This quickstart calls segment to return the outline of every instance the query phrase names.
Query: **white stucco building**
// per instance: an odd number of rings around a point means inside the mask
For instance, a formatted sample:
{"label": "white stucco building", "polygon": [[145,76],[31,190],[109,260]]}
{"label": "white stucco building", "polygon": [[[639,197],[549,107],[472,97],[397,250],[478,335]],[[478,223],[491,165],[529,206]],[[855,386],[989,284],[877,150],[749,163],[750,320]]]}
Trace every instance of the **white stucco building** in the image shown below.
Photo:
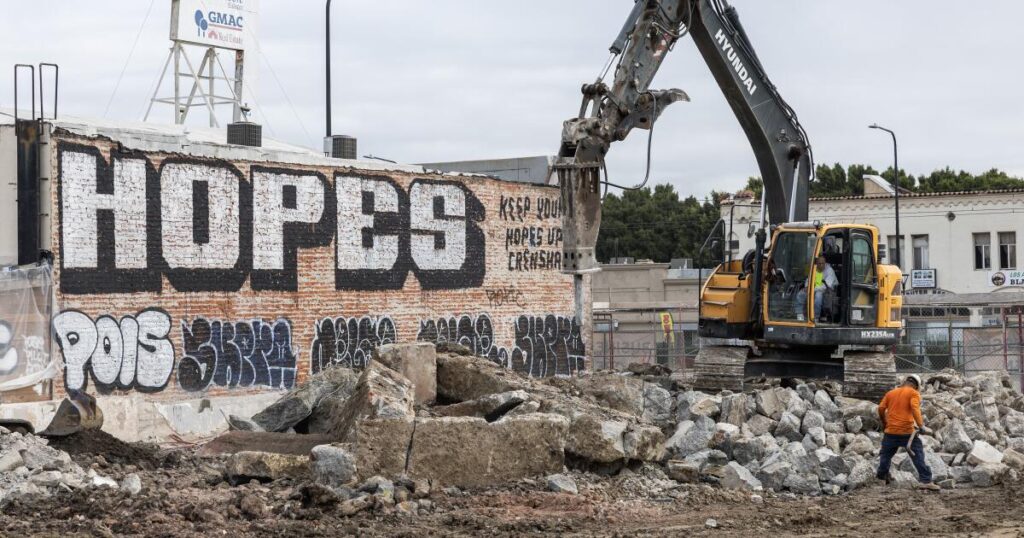
{"label": "white stucco building", "polygon": [[[811,199],[808,219],[832,223],[861,223],[877,225],[887,247],[889,263],[900,265],[907,277],[906,287],[909,293],[949,292],[954,293],[983,293],[1012,290],[1024,291],[1024,254],[1017,245],[1024,239],[1024,189],[976,192],[926,193],[901,193],[899,200],[902,256],[896,250],[894,198],[891,186],[883,181],[866,178],[864,196]],[[721,203],[727,234],[732,220],[732,256],[741,256],[754,246],[754,239],[747,234],[750,222],[760,222],[760,205],[757,199],[738,197]]]}

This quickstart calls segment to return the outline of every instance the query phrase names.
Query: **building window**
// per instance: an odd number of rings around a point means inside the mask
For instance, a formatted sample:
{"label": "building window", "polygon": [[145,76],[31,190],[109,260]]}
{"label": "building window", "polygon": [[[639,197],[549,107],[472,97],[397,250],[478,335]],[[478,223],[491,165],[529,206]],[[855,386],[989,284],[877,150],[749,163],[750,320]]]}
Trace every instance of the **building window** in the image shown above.
{"label": "building window", "polygon": [[[897,247],[896,235],[889,235],[887,241],[888,264],[902,267],[901,258],[901,249]],[[906,247],[906,240],[904,237],[900,242],[899,247]]]}
{"label": "building window", "polygon": [[974,266],[976,270],[991,269],[991,234],[987,233],[973,233],[974,255]]}
{"label": "building window", "polygon": [[1016,269],[1016,236],[1015,232],[998,232],[999,244],[1000,269]]}
{"label": "building window", "polygon": [[914,235],[912,237],[914,269],[930,269],[929,256],[928,235]]}

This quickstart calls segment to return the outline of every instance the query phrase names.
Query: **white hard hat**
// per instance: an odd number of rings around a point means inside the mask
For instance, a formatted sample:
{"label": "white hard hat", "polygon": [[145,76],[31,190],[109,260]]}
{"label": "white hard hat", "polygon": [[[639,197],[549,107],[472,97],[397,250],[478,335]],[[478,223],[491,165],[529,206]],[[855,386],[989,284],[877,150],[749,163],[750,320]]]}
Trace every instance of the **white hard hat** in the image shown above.
{"label": "white hard hat", "polygon": [[913,380],[919,388],[923,385],[922,380],[922,378],[917,374],[909,374],[911,375],[907,376],[906,380]]}

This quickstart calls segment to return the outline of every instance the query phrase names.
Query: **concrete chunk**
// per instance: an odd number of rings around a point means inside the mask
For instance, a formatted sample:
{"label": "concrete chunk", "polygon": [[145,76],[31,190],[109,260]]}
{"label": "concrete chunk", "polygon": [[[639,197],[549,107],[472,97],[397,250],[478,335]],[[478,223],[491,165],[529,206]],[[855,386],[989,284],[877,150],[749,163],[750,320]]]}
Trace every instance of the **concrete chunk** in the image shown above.
{"label": "concrete chunk", "polygon": [[621,460],[626,457],[624,442],[624,436],[629,424],[623,420],[609,420],[589,414],[579,414],[571,419],[566,442],[566,451],[585,460],[596,463],[609,463]]}
{"label": "concrete chunk", "polygon": [[657,461],[662,459],[665,452],[665,436],[658,427],[633,424],[625,433],[623,439],[623,450],[628,459],[636,461]]}
{"label": "concrete chunk", "polygon": [[245,483],[252,479],[263,481],[271,481],[286,477],[299,478],[309,475],[309,457],[305,455],[301,456],[252,451],[244,451],[232,455],[227,461],[225,467],[225,473],[229,481],[234,484]]}
{"label": "concrete chunk", "polygon": [[707,449],[715,433],[715,422],[705,417],[701,417],[698,421],[686,421],[679,424],[674,434],[666,443],[666,449],[673,458],[684,458],[689,455]]}
{"label": "concrete chunk", "polygon": [[776,421],[780,420],[782,413],[787,409],[779,397],[779,390],[775,388],[757,392],[755,396],[755,404],[757,413]]}
{"label": "concrete chunk", "polygon": [[375,475],[398,476],[405,472],[408,453],[413,440],[414,422],[409,419],[379,419],[377,420],[364,420],[357,423],[352,448],[354,452],[355,464],[360,479],[366,479]]}
{"label": "concrete chunk", "polygon": [[[801,432],[801,420],[796,416],[788,411],[783,413],[774,433],[776,437],[783,437],[791,441],[799,441],[803,436]],[[801,401],[798,398],[791,401]]]}
{"label": "concrete chunk", "polygon": [[973,447],[973,442],[967,434],[960,420],[954,418],[946,428],[943,433],[942,449],[946,452],[953,453],[963,453],[970,452]]}
{"label": "concrete chunk", "polygon": [[700,474],[700,465],[697,463],[678,460],[671,460],[666,463],[666,469],[668,477],[680,483],[698,483]]}
{"label": "concrete chunk", "polygon": [[423,342],[414,343],[387,344],[377,348],[375,358],[389,368],[400,373],[414,384],[415,404],[423,404],[435,402],[437,395],[437,361],[436,348],[434,344]]}
{"label": "concrete chunk", "polygon": [[725,465],[721,474],[720,484],[727,489],[734,489],[750,491],[762,490],[762,483],[747,469],[735,461],[732,461]]}
{"label": "concrete chunk", "polygon": [[493,485],[527,477],[561,472],[564,465],[564,452],[569,421],[560,415],[538,413],[505,419],[490,424],[480,418],[460,417],[426,418],[417,420],[407,472],[414,479],[428,479],[441,484],[460,487],[479,487]]}
{"label": "concrete chunk", "polygon": [[344,486],[353,482],[356,477],[355,459],[347,447],[337,444],[320,445],[313,448],[310,452],[310,467],[314,481],[325,486],[334,487]]}
{"label": "concrete chunk", "polygon": [[486,395],[530,388],[527,381],[516,373],[502,368],[498,365],[486,359],[473,356],[446,354],[439,354],[437,358],[437,392],[439,396],[451,401],[458,402],[478,399]]}
{"label": "concrete chunk", "polygon": [[970,480],[973,485],[980,487],[990,487],[1001,483],[1010,470],[1007,465],[1000,463],[983,463],[970,470]]}
{"label": "concrete chunk", "polygon": [[530,399],[530,395],[526,391],[517,390],[483,396],[479,399],[467,401],[445,406],[434,407],[433,412],[439,416],[467,416],[484,418],[490,421],[496,420],[517,406]]}
{"label": "concrete chunk", "polygon": [[997,449],[985,441],[978,440],[973,442],[973,447],[967,457],[967,462],[972,465],[993,464],[1001,463],[1003,459],[1003,454]]}
{"label": "concrete chunk", "polygon": [[369,362],[365,368],[351,396],[346,400],[339,413],[334,417],[328,434],[339,440],[352,440],[356,423],[362,420],[385,419],[401,419],[410,420],[415,416],[413,407],[414,397],[412,383],[399,373],[377,362]]}
{"label": "concrete chunk", "polygon": [[313,376],[304,384],[291,390],[274,403],[252,417],[252,421],[264,430],[270,432],[284,432],[297,425],[311,415],[322,399],[328,394],[332,394],[336,397],[346,398],[354,389],[359,377],[359,372],[347,368],[331,367]]}

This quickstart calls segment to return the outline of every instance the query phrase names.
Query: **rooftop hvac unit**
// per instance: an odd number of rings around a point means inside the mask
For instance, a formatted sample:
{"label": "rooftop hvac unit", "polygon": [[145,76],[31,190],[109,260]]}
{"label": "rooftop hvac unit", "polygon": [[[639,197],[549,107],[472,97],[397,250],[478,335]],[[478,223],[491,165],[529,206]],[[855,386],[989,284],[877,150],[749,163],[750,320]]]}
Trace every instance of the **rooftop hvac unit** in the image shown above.
{"label": "rooftop hvac unit", "polygon": [[357,158],[357,138],[344,135],[332,135],[324,139],[324,153],[328,156],[334,158],[348,159],[353,160]]}
{"label": "rooftop hvac unit", "polygon": [[670,262],[670,269],[693,269],[693,263],[691,258],[673,258]]}
{"label": "rooftop hvac unit", "polygon": [[261,147],[262,143],[262,126],[251,122],[242,121],[233,123],[227,125],[227,142],[230,144],[254,147]]}

